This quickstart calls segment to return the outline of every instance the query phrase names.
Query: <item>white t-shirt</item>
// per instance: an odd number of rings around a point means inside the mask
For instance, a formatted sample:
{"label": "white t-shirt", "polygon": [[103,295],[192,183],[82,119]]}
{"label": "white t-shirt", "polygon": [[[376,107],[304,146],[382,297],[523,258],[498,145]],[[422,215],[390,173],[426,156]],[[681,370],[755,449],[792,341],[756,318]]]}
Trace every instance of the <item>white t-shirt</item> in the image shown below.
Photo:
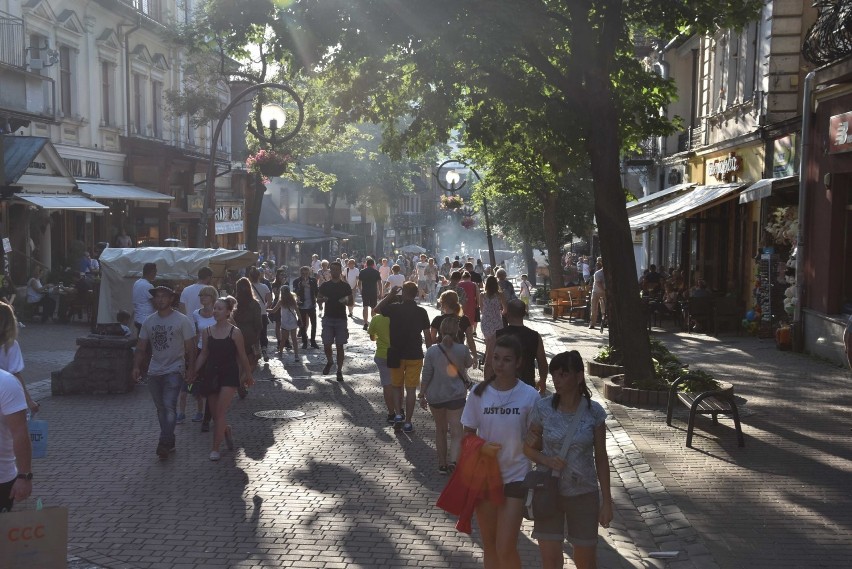
{"label": "white t-shirt", "polygon": [[153,284],[148,281],[144,278],[140,278],[134,283],[132,291],[132,300],[134,307],[134,322],[142,324],[147,317],[154,313],[154,309],[151,302],[152,296],[149,291],[154,288]]}
{"label": "white t-shirt", "polygon": [[4,483],[12,480],[17,476],[17,471],[13,446],[12,434],[6,423],[6,416],[25,410],[27,406],[24,391],[19,381],[11,373],[0,370],[0,480]]}
{"label": "white t-shirt", "polygon": [[267,315],[267,299],[271,292],[268,286],[263,283],[257,282],[259,283],[251,283],[258,297],[258,302],[260,306],[261,317]]}
{"label": "white t-shirt", "polygon": [[424,280],[428,280],[427,271],[428,266],[428,262],[421,261],[416,264],[417,276],[418,280],[422,281]]}
{"label": "white t-shirt", "polygon": [[322,264],[321,260],[318,259],[313,261],[311,265],[311,269],[314,275],[315,275],[319,272],[322,267],[321,262]]}
{"label": "white t-shirt", "polygon": [[173,311],[168,316],[162,317],[156,312],[147,318],[142,325],[139,338],[148,341],[152,354],[151,362],[149,368],[149,375],[163,375],[171,373],[183,373],[185,369],[185,352],[184,341],[195,339],[195,325],[188,317],[177,311]]}
{"label": "white t-shirt", "polygon": [[205,329],[214,325],[216,322],[214,316],[205,317],[200,314],[200,308],[191,313],[192,317],[198,337],[198,341],[197,345],[200,350],[203,344],[203,338],[202,334]]}
{"label": "white t-shirt", "polygon": [[20,373],[24,368],[24,363],[20,347],[17,341],[14,341],[11,347],[0,347],[0,370],[3,370],[13,374]]}
{"label": "white t-shirt", "polygon": [[358,282],[358,277],[361,271],[356,267],[351,268],[346,268],[345,273],[346,280],[349,285],[353,291],[356,289]]}
{"label": "white t-shirt", "polygon": [[186,308],[186,315],[192,315],[197,310],[201,308],[201,304],[199,296],[201,289],[208,285],[197,283],[188,286],[181,292],[180,301]]}
{"label": "white t-shirt", "polygon": [[391,273],[391,267],[387,265],[381,265],[378,270],[379,270],[380,275],[382,282],[386,282]]}
{"label": "white t-shirt", "polygon": [[36,303],[40,301],[44,296],[44,292],[37,292],[44,287],[43,286],[40,280],[34,277],[28,281],[26,295],[26,299],[28,303]]}
{"label": "white t-shirt", "polygon": [[388,277],[387,281],[391,289],[395,286],[402,287],[405,282],[405,277],[401,274],[392,274]]}
{"label": "white t-shirt", "polygon": [[523,453],[523,440],[529,425],[530,412],[541,397],[536,390],[519,379],[514,388],[508,391],[500,391],[494,388],[492,384],[487,385],[481,397],[470,391],[460,422],[466,427],[477,430],[478,436],[489,442],[500,443],[502,447],[498,454],[498,462],[504,484],[523,480],[531,468],[530,461]]}
{"label": "white t-shirt", "polygon": [[605,281],[603,269],[600,269],[595,272],[593,277],[594,281],[593,290],[599,292],[603,292],[605,289]]}

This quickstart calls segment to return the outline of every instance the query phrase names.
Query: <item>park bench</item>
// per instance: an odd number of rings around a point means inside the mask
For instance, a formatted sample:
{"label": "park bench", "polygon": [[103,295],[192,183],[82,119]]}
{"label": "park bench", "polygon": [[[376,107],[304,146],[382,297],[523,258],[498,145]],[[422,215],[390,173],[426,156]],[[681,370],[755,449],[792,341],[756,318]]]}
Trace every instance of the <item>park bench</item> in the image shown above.
{"label": "park bench", "polygon": [[737,407],[735,402],[732,388],[713,390],[696,394],[679,391],[677,386],[694,376],[686,374],[673,382],[670,388],[667,407],[667,415],[666,422],[668,426],[672,426],[672,415],[675,402],[679,401],[690,409],[687,432],[686,447],[691,448],[696,415],[710,415],[714,424],[718,424],[718,415],[727,415],[733,418],[739,446],[744,448],[744,441]]}
{"label": "park bench", "polygon": [[587,298],[588,294],[588,287],[584,286],[574,286],[555,289],[550,290],[550,300],[549,305],[552,309],[552,314],[554,320],[567,314],[570,323],[577,313],[581,311],[581,317],[585,318],[585,313],[588,308]]}

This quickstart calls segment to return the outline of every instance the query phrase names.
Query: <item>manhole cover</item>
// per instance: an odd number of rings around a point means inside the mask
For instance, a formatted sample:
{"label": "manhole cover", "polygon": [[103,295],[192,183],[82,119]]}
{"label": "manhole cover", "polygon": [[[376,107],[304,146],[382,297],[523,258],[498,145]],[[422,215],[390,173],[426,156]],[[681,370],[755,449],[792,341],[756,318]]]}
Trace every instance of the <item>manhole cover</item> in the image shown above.
{"label": "manhole cover", "polygon": [[270,419],[296,419],[304,417],[306,414],[305,412],[293,410],[280,409],[278,410],[271,410],[259,411],[254,413],[255,417]]}

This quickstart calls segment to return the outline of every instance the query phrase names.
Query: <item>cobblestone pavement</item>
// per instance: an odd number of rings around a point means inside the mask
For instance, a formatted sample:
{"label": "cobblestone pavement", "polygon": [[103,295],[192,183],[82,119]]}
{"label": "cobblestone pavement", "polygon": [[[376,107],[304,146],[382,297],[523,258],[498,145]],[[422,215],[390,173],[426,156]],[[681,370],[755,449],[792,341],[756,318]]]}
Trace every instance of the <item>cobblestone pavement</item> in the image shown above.
{"label": "cobblestone pavement", "polygon": [[[192,422],[178,427],[177,453],[164,464],[156,460],[157,423],[149,395],[142,386],[128,395],[50,397],[46,371],[73,358],[75,334],[87,332],[83,326],[27,325],[20,338],[27,366],[26,375],[51,427],[49,457],[36,461],[36,493],[48,504],[69,507],[69,565],[75,569],[120,568],[289,567],[476,567],[482,563],[478,537],[456,533],[453,520],[433,505],[446,479],[435,472],[434,427],[427,413],[415,413],[413,434],[397,434],[384,424],[383,403],[373,368],[371,345],[355,320],[343,384],[321,374],[325,356],[310,349],[307,363],[296,365],[273,360],[257,372],[258,383],[245,400],[235,402],[229,416],[238,446],[218,463],[208,462],[209,438]],[[684,411],[677,412],[674,428],[666,427],[662,411],[633,409],[606,402],[616,518],[599,543],[599,567],[733,568],[738,567],[845,567],[851,552],[848,480],[852,466],[847,416],[852,403],[849,372],[800,355],[778,352],[770,342],[747,338],[660,334],[682,359],[733,381],[744,406],[745,449],[738,449],[729,420],[715,426],[699,418],[693,450],[685,449]],[[588,360],[607,336],[561,320],[554,323],[536,311],[531,325],[543,334],[548,354],[577,348]],[[520,541],[525,568],[540,566],[527,523]],[[303,410],[305,418],[287,421],[257,418],[255,412],[276,409]],[[680,551],[674,560],[648,559],[648,553],[660,550]]]}

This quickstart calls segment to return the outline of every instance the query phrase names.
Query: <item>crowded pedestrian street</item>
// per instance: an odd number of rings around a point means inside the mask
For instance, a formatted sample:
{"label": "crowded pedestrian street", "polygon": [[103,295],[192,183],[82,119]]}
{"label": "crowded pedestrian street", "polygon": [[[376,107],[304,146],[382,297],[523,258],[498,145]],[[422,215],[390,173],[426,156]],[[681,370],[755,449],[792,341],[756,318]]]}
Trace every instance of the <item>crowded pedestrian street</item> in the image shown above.
{"label": "crowded pedestrian street", "polygon": [[[480,567],[483,552],[476,523],[472,537],[455,530],[456,519],[434,505],[448,478],[436,470],[434,425],[428,413],[418,408],[413,418],[413,433],[397,432],[387,423],[370,339],[361,326],[359,305],[351,322],[343,382],[322,373],[326,361],[321,349],[309,349],[298,364],[285,352],[285,364],[274,355],[255,371],[256,382],[245,399],[233,401],[229,416],[237,449],[209,462],[209,434],[202,434],[196,421],[177,425],[176,451],[164,462],[153,453],[158,423],[147,387],[122,395],[51,396],[49,374],[73,359],[76,336],[88,333],[82,325],[32,324],[19,332],[28,386],[51,430],[47,457],[34,460],[34,496],[49,505],[69,508],[69,566],[76,569],[323,567]],[[666,426],[664,408],[639,409],[605,401],[601,380],[586,376],[595,400],[607,409],[606,442],[611,466],[614,519],[609,528],[599,528],[598,567],[747,568],[845,567],[851,553],[848,481],[852,467],[852,445],[847,414],[852,397],[848,371],[804,355],[777,351],[773,342],[729,333],[716,337],[657,329],[655,335],[686,359],[736,384],[746,445],[739,449],[728,418],[715,425],[699,417],[693,449],[685,448],[686,411],[676,411],[673,427]],[[555,321],[534,307],[527,325],[541,333],[548,357],[575,348],[588,361],[606,341],[607,333],[561,319]],[[539,551],[529,534],[533,522],[524,522],[519,547],[524,567],[539,567]],[[480,382],[483,374],[473,368],[471,378]],[[438,312],[424,303],[431,319]]]}

